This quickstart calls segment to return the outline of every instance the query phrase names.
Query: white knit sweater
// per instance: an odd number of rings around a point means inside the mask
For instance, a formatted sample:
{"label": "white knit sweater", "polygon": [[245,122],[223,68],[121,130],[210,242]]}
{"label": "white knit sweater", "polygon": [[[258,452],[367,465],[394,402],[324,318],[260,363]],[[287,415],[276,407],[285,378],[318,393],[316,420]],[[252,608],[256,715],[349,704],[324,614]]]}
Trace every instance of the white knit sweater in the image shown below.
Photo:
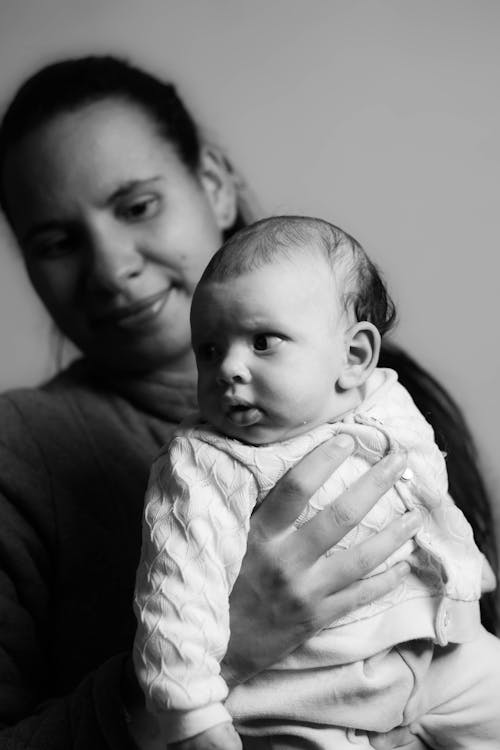
{"label": "white knit sweater", "polygon": [[[280,695],[280,683],[290,689],[290,680],[296,672],[332,669],[372,655],[411,639],[428,638],[442,645],[472,639],[479,626],[478,602],[481,592],[482,555],[475,546],[470,527],[447,493],[447,478],[444,458],[433,440],[433,432],[391,370],[376,370],[367,384],[364,402],[340,422],[325,425],[282,443],[255,447],[227,438],[200,424],[180,429],[153,465],[145,506],[142,557],[137,576],[135,606],[139,624],[134,651],[135,664],[151,710],[157,714],[168,742],[191,736],[230,717],[228,706],[237,717],[272,715],[269,695]],[[229,642],[228,598],[244,557],[250,516],[279,478],[311,449],[342,431],[355,437],[357,449],[314,496],[295,525],[300,525],[328,504],[398,443],[408,450],[408,469],[395,487],[385,494],[360,524],[328,553],[354,545],[374,534],[410,508],[420,508],[423,526],[416,536],[375,571],[372,575],[402,559],[410,560],[413,572],[392,592],[334,622],[272,669],[276,691],[265,690],[265,706],[259,706],[259,678],[248,686],[248,701],[243,686],[238,687],[237,700],[224,705],[229,692],[218,668]],[[304,718],[310,720],[307,698],[304,694]],[[330,705],[326,722],[333,721]]]}

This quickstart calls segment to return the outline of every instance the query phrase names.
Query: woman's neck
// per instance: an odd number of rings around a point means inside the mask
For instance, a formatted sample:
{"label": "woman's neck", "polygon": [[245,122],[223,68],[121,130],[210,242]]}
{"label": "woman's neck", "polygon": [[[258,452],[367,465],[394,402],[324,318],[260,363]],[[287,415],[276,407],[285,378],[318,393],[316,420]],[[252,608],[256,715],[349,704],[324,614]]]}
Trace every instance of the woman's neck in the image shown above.
{"label": "woman's neck", "polygon": [[167,367],[155,369],[145,372],[102,372],[102,368],[96,371],[99,378],[107,383],[116,392],[144,411],[160,418],[172,421],[180,421],[197,410],[197,373],[195,367],[179,368],[172,365]]}

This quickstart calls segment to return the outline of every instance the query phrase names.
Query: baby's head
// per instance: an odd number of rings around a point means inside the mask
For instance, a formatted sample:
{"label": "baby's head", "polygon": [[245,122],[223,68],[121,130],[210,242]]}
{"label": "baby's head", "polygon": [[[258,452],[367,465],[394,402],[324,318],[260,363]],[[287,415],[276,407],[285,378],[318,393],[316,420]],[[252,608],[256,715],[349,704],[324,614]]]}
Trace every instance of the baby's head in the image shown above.
{"label": "baby's head", "polygon": [[394,307],[377,270],[358,243],[347,233],[323,220],[294,216],[283,216],[262,220],[238,232],[213,256],[195,291],[191,313],[192,341],[198,368],[198,399],[202,417],[224,434],[257,445],[284,440],[304,432],[324,422],[335,420],[359,404],[364,383],[377,364],[381,338],[392,325],[395,315]]}

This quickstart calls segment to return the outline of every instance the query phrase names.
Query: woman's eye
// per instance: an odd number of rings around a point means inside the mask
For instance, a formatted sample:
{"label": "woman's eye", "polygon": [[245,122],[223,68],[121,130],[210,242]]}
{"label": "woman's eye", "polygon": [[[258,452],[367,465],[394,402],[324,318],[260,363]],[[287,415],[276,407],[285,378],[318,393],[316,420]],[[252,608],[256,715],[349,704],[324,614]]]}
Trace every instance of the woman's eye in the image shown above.
{"label": "woman's eye", "polygon": [[30,258],[37,260],[52,260],[64,257],[74,252],[75,248],[75,243],[67,236],[58,237],[43,239],[34,243],[26,249],[26,255]]}
{"label": "woman's eye", "polygon": [[283,341],[281,337],[274,334],[259,334],[254,337],[253,346],[256,351],[268,351],[276,349]]}
{"label": "woman's eye", "polygon": [[160,204],[158,196],[148,195],[130,201],[120,207],[118,213],[127,220],[134,221],[139,221],[152,218],[157,214]]}

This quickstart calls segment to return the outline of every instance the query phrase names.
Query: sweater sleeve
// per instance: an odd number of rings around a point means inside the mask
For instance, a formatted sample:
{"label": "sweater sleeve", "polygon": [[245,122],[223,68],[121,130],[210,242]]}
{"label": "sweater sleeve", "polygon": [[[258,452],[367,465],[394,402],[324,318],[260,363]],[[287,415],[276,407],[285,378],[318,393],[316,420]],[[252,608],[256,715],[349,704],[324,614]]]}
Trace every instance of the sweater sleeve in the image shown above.
{"label": "sweater sleeve", "polygon": [[52,675],[48,655],[51,635],[52,599],[51,594],[54,577],[54,552],[57,539],[52,503],[50,473],[45,466],[41,453],[15,402],[3,396],[0,400],[0,731],[0,747],[12,750],[69,750],[124,748],[131,747],[121,707],[120,690],[123,657],[116,658],[88,676],[72,693],[50,700]]}
{"label": "sweater sleeve", "polygon": [[153,466],[144,513],[142,558],[138,571],[135,603],[138,627],[134,650],[135,665],[149,707],[158,717],[166,742],[184,739],[231,718],[223,704],[229,690],[220,674],[220,662],[226,651],[229,639],[229,594],[239,571],[245,550],[250,516],[256,494],[251,499],[248,489],[254,483],[250,473],[235,458],[196,438],[177,436]]}

